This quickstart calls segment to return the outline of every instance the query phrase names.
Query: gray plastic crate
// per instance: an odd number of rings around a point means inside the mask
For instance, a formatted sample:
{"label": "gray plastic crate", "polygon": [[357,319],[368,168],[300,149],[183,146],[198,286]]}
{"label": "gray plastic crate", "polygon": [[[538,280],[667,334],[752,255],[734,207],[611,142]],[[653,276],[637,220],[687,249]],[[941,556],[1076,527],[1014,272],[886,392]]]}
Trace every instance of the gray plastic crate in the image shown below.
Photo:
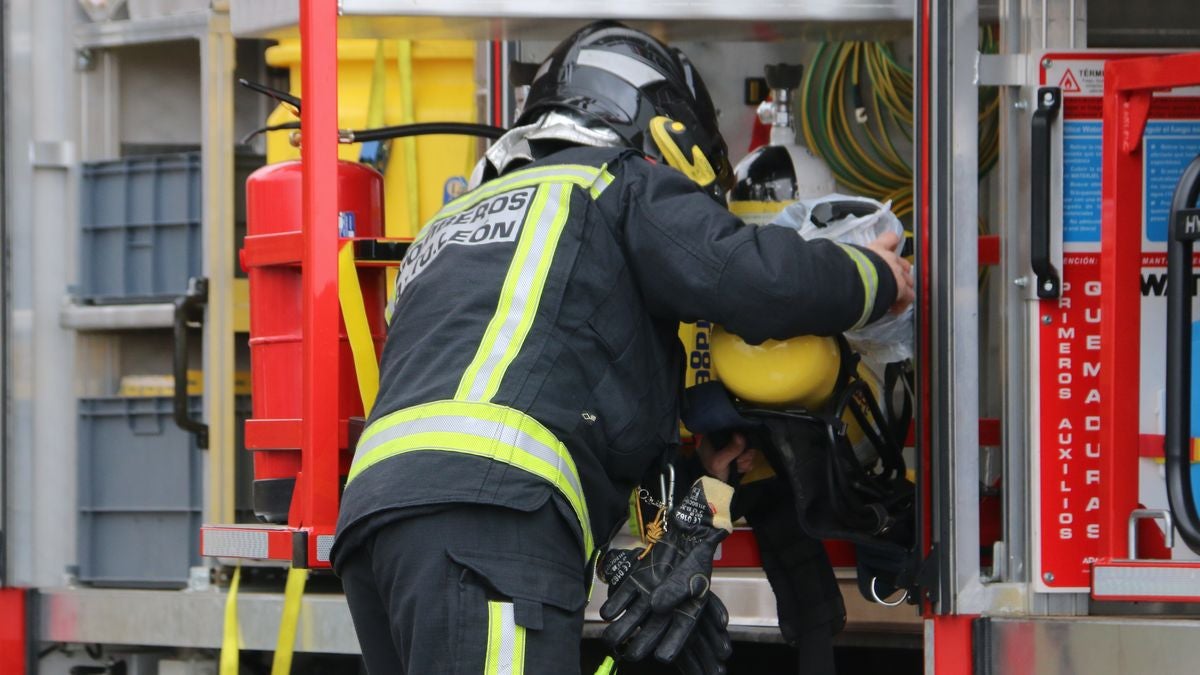
{"label": "gray plastic crate", "polygon": [[[190,567],[199,564],[199,530],[202,514],[202,476],[206,453],[197,447],[194,437],[174,424],[172,401],[169,397],[134,398],[112,397],[79,400],[78,451],[78,576],[81,581],[102,586],[174,588],[186,586]],[[245,452],[240,432],[250,411],[249,397],[237,397],[236,418],[239,483],[248,483],[249,453]],[[189,399],[193,415],[198,415],[201,405],[199,397]]]}
{"label": "gray plastic crate", "polygon": [[[185,293],[189,277],[202,274],[201,214],[202,210],[201,154],[197,151],[134,156],[117,160],[87,163],[82,165],[79,298],[95,303],[161,302]],[[245,232],[245,179],[262,164],[261,156],[235,153],[235,246],[232,255],[241,247]]]}

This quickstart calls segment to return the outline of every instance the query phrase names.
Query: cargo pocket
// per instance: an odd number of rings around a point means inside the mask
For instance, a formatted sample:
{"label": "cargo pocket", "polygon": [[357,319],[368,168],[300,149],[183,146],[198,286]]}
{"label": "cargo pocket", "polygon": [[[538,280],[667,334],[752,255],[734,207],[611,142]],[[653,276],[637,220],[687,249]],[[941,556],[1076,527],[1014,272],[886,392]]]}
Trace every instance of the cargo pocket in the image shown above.
{"label": "cargo pocket", "polygon": [[575,641],[575,648],[566,650],[566,658],[578,661],[578,642],[582,628],[582,609],[586,602],[582,569],[572,568],[544,559],[517,553],[448,550],[447,555],[461,570],[459,578],[459,643],[464,653],[473,653],[479,656],[459,663],[456,672],[521,674],[529,667],[529,673],[552,672],[569,672],[564,664],[547,668],[560,659],[546,643]]}
{"label": "cargo pocket", "polygon": [[573,568],[545,559],[518,553],[448,550],[447,554],[454,562],[478,576],[498,596],[520,602],[522,609],[514,610],[519,616],[515,617],[518,624],[534,630],[541,630],[541,623],[536,614],[544,604],[573,613],[583,607],[586,601],[582,568]]}

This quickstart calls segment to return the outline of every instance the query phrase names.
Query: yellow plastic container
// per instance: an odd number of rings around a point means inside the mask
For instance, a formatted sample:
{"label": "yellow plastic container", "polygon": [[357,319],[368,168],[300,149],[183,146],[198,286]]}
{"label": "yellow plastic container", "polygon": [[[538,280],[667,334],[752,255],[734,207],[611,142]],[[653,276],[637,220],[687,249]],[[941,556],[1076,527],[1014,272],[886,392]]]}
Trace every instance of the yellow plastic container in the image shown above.
{"label": "yellow plastic container", "polygon": [[[466,41],[412,41],[411,46],[412,120],[405,120],[400,40],[384,40],[386,65],[384,125],[414,122],[474,122],[476,117],[475,42]],[[385,175],[385,226],[388,237],[412,236],[442,206],[448,193],[457,195],[477,158],[477,141],[474,137],[441,135],[416,137],[418,222],[411,222],[408,191],[406,143],[394,140]],[[378,40],[347,39],[338,42],[338,127],[357,130],[366,126]],[[286,40],[266,50],[266,60],[269,65],[290,70],[290,92],[302,97],[299,40]],[[290,131],[278,131],[267,134],[267,163],[299,158],[299,150],[290,144]],[[273,125],[296,120],[289,109],[279,105],[267,119]],[[359,160],[360,144],[342,145],[338,157],[353,161]]]}

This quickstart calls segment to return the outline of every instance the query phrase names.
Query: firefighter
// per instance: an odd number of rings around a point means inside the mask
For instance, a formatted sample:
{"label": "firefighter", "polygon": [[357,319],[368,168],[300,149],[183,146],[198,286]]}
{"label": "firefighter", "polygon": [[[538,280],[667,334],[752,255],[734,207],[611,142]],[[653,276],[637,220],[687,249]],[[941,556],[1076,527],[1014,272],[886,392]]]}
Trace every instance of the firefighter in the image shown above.
{"label": "firefighter", "polygon": [[[379,395],[357,447],[344,495],[331,561],[343,584],[369,673],[501,673],[578,674],[583,614],[599,552],[626,518],[630,493],[676,443],[683,354],[676,333],[680,321],[713,320],[752,342],[805,334],[831,335],[869,323],[913,300],[911,274],[888,239],[863,249],[824,241],[805,243],[792,229],[747,227],[681,172],[668,167],[649,130],[654,117],[666,116],[691,132],[700,151],[691,157],[727,186],[731,173],[714,106],[698,73],[682,53],[620,23],[602,22],[584,27],[560,44],[539,68],[517,126],[487,151],[478,187],[446,205],[420,232],[404,257],[382,362]],[[609,592],[622,645],[653,634],[646,624],[704,600],[714,545],[728,531],[730,487],[708,476],[687,490],[669,515],[672,526],[658,550],[685,553],[655,570],[638,560]],[[674,644],[638,644],[638,651],[701,665],[702,672],[719,672],[724,653],[699,657],[704,641],[673,633]],[[736,448],[710,463],[719,470],[746,454]]]}

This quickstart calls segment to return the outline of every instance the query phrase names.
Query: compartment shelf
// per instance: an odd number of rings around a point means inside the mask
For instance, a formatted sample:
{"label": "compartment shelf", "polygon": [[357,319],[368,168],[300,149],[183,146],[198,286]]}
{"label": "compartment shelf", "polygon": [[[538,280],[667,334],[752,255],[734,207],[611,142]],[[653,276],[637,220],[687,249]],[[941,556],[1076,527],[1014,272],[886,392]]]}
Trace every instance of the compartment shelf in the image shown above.
{"label": "compartment shelf", "polygon": [[86,305],[76,304],[67,300],[60,309],[60,325],[64,328],[80,331],[110,331],[172,328],[175,307],[170,303],[105,305]]}
{"label": "compartment shelf", "polygon": [[215,22],[225,24],[229,21],[227,13],[210,11],[194,12],[149,19],[82,23],[75,28],[75,43],[77,48],[102,49],[142,44],[201,39],[209,32]]}

